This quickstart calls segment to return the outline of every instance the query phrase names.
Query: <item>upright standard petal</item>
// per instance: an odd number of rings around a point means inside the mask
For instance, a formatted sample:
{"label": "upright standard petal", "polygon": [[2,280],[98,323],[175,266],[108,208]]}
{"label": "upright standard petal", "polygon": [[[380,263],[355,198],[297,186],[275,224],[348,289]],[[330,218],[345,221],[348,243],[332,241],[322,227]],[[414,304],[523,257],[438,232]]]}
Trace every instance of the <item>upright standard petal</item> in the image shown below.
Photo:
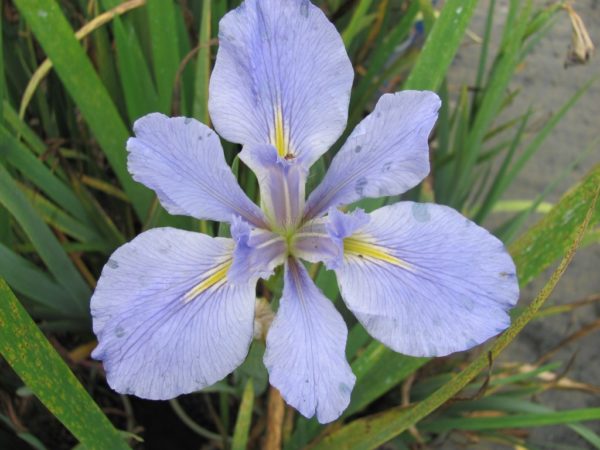
{"label": "upright standard petal", "polygon": [[255,146],[245,146],[240,155],[240,159],[253,170],[257,177],[259,183],[262,208],[272,228],[282,232],[294,230],[301,221],[305,202],[305,187],[308,169],[298,161],[293,159],[288,160],[279,156],[272,145],[259,145]]}
{"label": "upright standard petal", "polygon": [[115,251],[104,268],[91,302],[94,331],[100,343],[91,356],[103,361],[109,385],[116,391],[150,399],[167,399],[211,385],[233,371],[245,359],[253,334],[255,286],[249,283],[234,286],[226,281],[226,274],[231,264],[233,241],[170,228],[156,228],[143,233]]}
{"label": "upright standard petal", "polygon": [[193,216],[199,219],[208,219],[218,221],[230,221],[233,215],[238,215],[257,226],[264,226],[264,218],[262,212],[243,192],[226,162],[218,136],[212,130],[195,119],[179,117],[171,118],[159,113],[152,113],[137,120],[134,125],[135,138],[130,138],[126,144],[129,152],[128,167],[134,179],[155,190],[161,203],[169,213]]}
{"label": "upright standard petal", "polygon": [[505,329],[511,323],[507,312],[517,301],[519,292],[514,263],[501,242],[489,233],[450,208],[438,205],[403,202],[384,207],[370,214],[371,220],[352,235],[344,239],[344,263],[336,272],[343,299],[371,335],[395,351],[414,356],[440,356],[470,348],[490,338]]}
{"label": "upright standard petal", "polygon": [[270,383],[280,391],[285,401],[309,418],[315,415],[320,423],[330,422],[338,418],[349,404],[351,392],[355,382],[355,378],[345,358],[345,347],[347,336],[347,328],[342,318],[333,305],[319,290],[312,281],[303,265],[294,258],[290,258],[285,266],[284,287],[279,309],[267,336],[267,345],[264,361],[269,373]]}
{"label": "upright standard petal", "polygon": [[429,156],[428,137],[436,120],[441,101],[435,93],[427,91],[404,91],[393,94],[386,94],[381,97],[372,113],[365,118],[355,129],[333,160],[329,169],[320,185],[314,190],[307,201],[305,217],[309,219],[324,213],[327,209],[343,204],[348,204],[366,197],[380,197],[400,194],[417,185],[429,172]]}
{"label": "upright standard petal", "polygon": [[347,120],[350,93],[353,77],[353,69],[340,36],[321,10],[307,0],[246,0],[240,7],[226,15],[220,22],[218,53],[209,88],[209,111],[216,130],[226,139],[240,144],[273,144],[281,157],[297,157],[307,168],[335,142],[344,130]]}

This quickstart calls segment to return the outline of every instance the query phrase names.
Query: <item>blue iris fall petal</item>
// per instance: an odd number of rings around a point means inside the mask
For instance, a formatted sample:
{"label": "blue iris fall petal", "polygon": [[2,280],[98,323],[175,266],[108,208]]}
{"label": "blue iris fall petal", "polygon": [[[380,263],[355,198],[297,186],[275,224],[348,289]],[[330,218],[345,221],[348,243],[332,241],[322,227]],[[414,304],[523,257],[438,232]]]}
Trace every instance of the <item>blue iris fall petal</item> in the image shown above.
{"label": "blue iris fall petal", "polygon": [[499,240],[457,212],[445,206],[402,202],[368,213],[358,210],[345,214],[337,208],[364,198],[398,195],[417,185],[429,172],[428,138],[437,118],[440,100],[434,92],[406,91],[382,96],[372,113],[357,126],[336,156],[321,183],[305,201],[305,184],[310,166],[337,140],[346,126],[353,70],[339,34],[323,13],[307,0],[247,0],[220,22],[220,46],[210,84],[209,112],[219,135],[244,147],[239,157],[258,177],[262,205],[256,206],[241,189],[225,160],[217,133],[194,119],[151,114],[137,120],[128,145],[128,167],[134,178],[154,190],[168,213],[231,223],[232,239],[214,238],[197,233],[167,228],[150,229],[115,251],[103,270],[90,304],[99,345],[92,355],[103,362],[112,389],[150,399],[165,399],[204,388],[226,376],[244,361],[253,335],[255,289],[258,279],[269,277],[277,265],[284,264],[284,288],[279,310],[268,334],[265,361],[272,383],[290,405],[325,424],[338,418],[348,405],[355,379],[344,355],[348,329],[339,313],[311,280],[301,260],[324,263],[335,272],[345,303],[372,336],[397,352],[418,356],[438,356],[471,348],[501,332],[509,325],[508,312],[519,296],[514,264]]}

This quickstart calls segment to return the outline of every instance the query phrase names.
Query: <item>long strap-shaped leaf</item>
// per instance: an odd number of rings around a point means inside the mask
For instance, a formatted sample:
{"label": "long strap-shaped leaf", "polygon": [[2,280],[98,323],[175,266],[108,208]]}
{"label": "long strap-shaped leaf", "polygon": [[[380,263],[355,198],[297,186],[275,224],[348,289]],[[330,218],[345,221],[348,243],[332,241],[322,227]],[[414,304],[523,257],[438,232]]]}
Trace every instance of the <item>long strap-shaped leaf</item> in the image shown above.
{"label": "long strap-shaped leaf", "polygon": [[61,358],[53,348],[18,301],[4,281],[0,278],[0,352],[9,364],[46,407],[68,428],[87,450],[100,449],[129,449],[124,440],[88,394]]}
{"label": "long strap-shaped leaf", "polygon": [[249,379],[246,383],[241,402],[235,426],[231,449],[234,450],[244,450],[247,448],[247,444],[249,437],[253,406],[254,402],[254,389],[252,379]]}
{"label": "long strap-shaped leaf", "polygon": [[15,4],[27,22],[48,57],[52,62],[59,77],[79,108],[110,163],[121,184],[131,200],[139,216],[144,218],[151,202],[151,192],[133,180],[127,171],[125,145],[129,133],[109,95],[80,44],[76,39],[73,30],[62,13],[56,0],[16,0]]}
{"label": "long strap-shaped leaf", "polygon": [[[525,286],[567,251],[573,231],[584,217],[592,199],[600,186],[600,164],[597,164],[580,184],[565,194],[557,205],[524,235],[510,247],[510,252],[517,266],[520,283]],[[600,223],[600,204],[597,203],[590,220],[590,226]]]}
{"label": "long strap-shaped leaf", "polygon": [[404,85],[404,89],[422,89],[437,90],[445,76],[463,38],[468,24],[477,4],[477,0],[448,0],[445,4],[428,37],[414,67]]}
{"label": "long strap-shaped leaf", "polygon": [[[335,449],[371,450],[397,436],[430,414],[460,391],[489,364],[489,358],[496,358],[512,341],[535,315],[539,309],[549,297],[571,261],[580,243],[591,220],[597,216],[596,204],[600,191],[600,185],[596,183],[591,190],[585,182],[576,192],[579,196],[577,204],[584,206],[574,210],[567,210],[576,216],[577,223],[570,227],[567,236],[568,247],[562,261],[540,293],[514,322],[509,329],[498,338],[490,348],[488,352],[484,352],[455,377],[423,401],[408,409],[394,408],[384,413],[356,420],[327,436],[310,449]],[[547,243],[550,238],[553,245],[552,237],[538,226],[529,233],[545,237]],[[566,201],[572,201],[571,196],[567,196],[554,208],[560,212]],[[526,254],[517,260],[517,264],[526,262],[531,263],[537,260],[528,260]],[[521,239],[527,243],[530,234]],[[595,171],[586,180],[594,179]],[[533,240],[539,245],[546,247],[542,242]]]}
{"label": "long strap-shaped leaf", "polygon": [[65,252],[57,239],[28,201],[4,166],[0,164],[0,205],[4,206],[22,228],[34,246],[38,254],[57,281],[70,296],[64,299],[63,305],[69,312],[76,313],[81,317],[88,317],[88,300],[90,296],[90,289]]}

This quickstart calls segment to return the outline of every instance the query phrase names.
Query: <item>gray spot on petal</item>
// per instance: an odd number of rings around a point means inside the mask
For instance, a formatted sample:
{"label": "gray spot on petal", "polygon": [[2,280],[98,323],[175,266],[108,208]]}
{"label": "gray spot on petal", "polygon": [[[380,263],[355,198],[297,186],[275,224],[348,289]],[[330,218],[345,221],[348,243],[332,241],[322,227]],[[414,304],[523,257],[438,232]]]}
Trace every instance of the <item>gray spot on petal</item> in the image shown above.
{"label": "gray spot on petal", "polygon": [[172,246],[170,242],[165,242],[160,245],[158,249],[159,253],[163,254],[167,254],[171,252]]}
{"label": "gray spot on petal", "polygon": [[360,196],[362,196],[363,195],[364,189],[368,182],[366,178],[362,177],[356,181],[355,188],[355,192]]}
{"label": "gray spot on petal", "polygon": [[115,260],[111,259],[110,258],[106,264],[109,268],[113,269],[117,269],[119,267],[119,263]]}
{"label": "gray spot on petal", "polygon": [[340,383],[338,387],[340,392],[344,393],[348,393],[352,390],[350,388],[347,384],[343,383]]}
{"label": "gray spot on petal", "polygon": [[431,218],[428,208],[429,207],[425,204],[419,203],[415,203],[412,207],[412,213],[415,220],[419,222],[428,222]]}
{"label": "gray spot on petal", "polygon": [[117,338],[122,338],[126,333],[124,329],[120,326],[119,326],[115,328],[114,333]]}
{"label": "gray spot on petal", "polygon": [[358,154],[359,153],[361,152],[362,148],[360,145],[357,145],[354,150],[354,152]]}
{"label": "gray spot on petal", "polygon": [[382,169],[383,171],[384,172],[388,172],[392,167],[392,161],[389,161],[384,164]]}
{"label": "gray spot on petal", "polygon": [[304,0],[300,5],[300,13],[304,18],[308,18],[309,10],[309,5],[307,0]]}
{"label": "gray spot on petal", "polygon": [[189,124],[193,121],[192,120],[191,118],[187,118],[187,116],[184,120],[184,124],[188,125]]}
{"label": "gray spot on petal", "polygon": [[464,306],[466,310],[470,312],[473,311],[473,310],[475,306],[475,302],[473,301],[474,300],[469,298],[464,301]]}

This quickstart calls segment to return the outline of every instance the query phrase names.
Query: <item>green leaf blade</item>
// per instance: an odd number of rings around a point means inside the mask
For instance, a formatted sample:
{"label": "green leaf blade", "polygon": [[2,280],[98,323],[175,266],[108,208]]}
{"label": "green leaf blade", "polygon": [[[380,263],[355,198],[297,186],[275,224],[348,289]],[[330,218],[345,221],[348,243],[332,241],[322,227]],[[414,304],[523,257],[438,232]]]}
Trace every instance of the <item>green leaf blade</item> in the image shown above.
{"label": "green leaf blade", "polygon": [[445,4],[427,39],[420,55],[417,61],[404,85],[404,89],[437,90],[445,76],[462,40],[468,24],[477,4],[477,0],[449,0]]}
{"label": "green leaf blade", "polygon": [[63,14],[57,2],[50,0],[16,0],[15,4],[27,22],[48,57],[51,61],[60,79],[82,113],[108,159],[119,181],[127,193],[140,217],[145,217],[153,196],[150,191],[132,179],[127,170],[125,144],[129,136],[128,131],[99,77],[75,36],[72,29]]}
{"label": "green leaf blade", "polygon": [[9,289],[4,280],[0,279],[0,352],[15,371],[42,402],[73,434],[87,449],[105,449],[124,450],[129,448],[120,436],[118,432],[94,402],[64,362],[46,339]]}

